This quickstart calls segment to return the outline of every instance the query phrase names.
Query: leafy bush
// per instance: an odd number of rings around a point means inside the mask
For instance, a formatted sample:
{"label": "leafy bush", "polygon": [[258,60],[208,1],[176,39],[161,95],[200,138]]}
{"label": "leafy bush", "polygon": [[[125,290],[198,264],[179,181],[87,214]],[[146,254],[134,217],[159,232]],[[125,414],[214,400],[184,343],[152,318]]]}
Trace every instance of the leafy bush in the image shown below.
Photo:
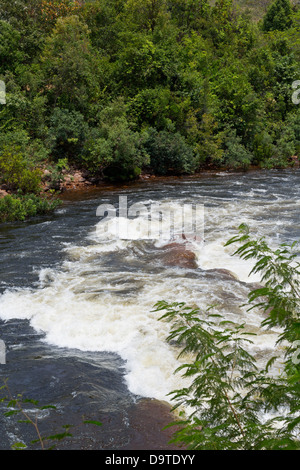
{"label": "leafy bush", "polygon": [[98,173],[112,180],[125,180],[132,179],[139,175],[141,171],[141,167],[148,161],[147,155],[142,146],[143,136],[136,132],[131,131],[125,119],[119,119],[112,125],[103,125],[102,128],[94,133],[95,137],[88,140],[86,148],[88,153],[85,158],[88,169],[94,173]]}
{"label": "leafy bush", "polygon": [[274,154],[275,150],[273,143],[273,140],[269,133],[265,131],[262,131],[254,136],[253,143],[253,154],[255,163],[258,163],[271,158]]}
{"label": "leafy bush", "polygon": [[260,163],[260,167],[264,169],[269,169],[280,168],[282,169],[287,167],[289,163],[285,157],[278,155],[272,155],[274,156],[265,159]]}
{"label": "leafy bush", "polygon": [[0,132],[0,149],[6,148],[7,147],[20,149],[18,150],[22,153],[25,153],[27,147],[29,143],[30,138],[29,137],[28,132],[23,129],[15,129],[17,130],[6,131],[8,130]]}
{"label": "leafy bush", "polygon": [[66,157],[73,161],[80,158],[84,143],[88,130],[88,126],[82,114],[77,111],[70,111],[66,109],[55,108],[50,118],[50,122],[48,134],[49,145],[53,156],[57,159]]}
{"label": "leafy bush", "polygon": [[61,184],[64,180],[65,174],[64,175],[64,170],[68,171],[70,169],[67,158],[62,158],[64,159],[60,159],[55,163],[54,163],[47,168],[48,172],[44,175],[44,179],[48,181],[48,187],[55,190],[60,190]]}
{"label": "leafy bush", "polygon": [[39,139],[31,139],[28,133],[23,129],[17,129],[12,131],[0,132],[0,149],[8,148],[12,151],[14,151],[23,155],[24,159],[28,162],[29,166],[33,167],[37,164],[45,161],[49,156],[49,151],[45,145],[45,143]]}
{"label": "leafy bush", "polygon": [[49,200],[45,198],[39,197],[33,194],[26,194],[28,195],[18,196],[8,195],[0,199],[0,222],[9,222],[18,220],[23,221],[29,217],[33,217],[39,215],[43,215],[53,211],[59,206],[61,202],[57,199]]}
{"label": "leafy bush", "polygon": [[275,0],[269,7],[267,12],[263,20],[263,24],[262,26],[264,31],[275,31],[273,30],[283,31],[291,27],[292,23],[292,9],[291,4],[289,0]]}
{"label": "leafy bush", "polygon": [[193,150],[186,142],[185,138],[179,133],[173,133],[166,131],[158,131],[151,127],[148,132],[148,138],[145,143],[145,148],[150,157],[150,168],[156,173],[162,175],[169,173],[177,174],[192,173],[196,166],[196,160]]}
{"label": "leafy bush", "polygon": [[293,155],[299,155],[300,151],[300,111],[297,106],[297,112],[288,114],[286,121],[282,127],[280,136],[278,140],[277,150],[279,154],[287,158]]}
{"label": "leafy bush", "polygon": [[40,191],[41,179],[41,171],[37,168],[33,168],[29,166],[24,157],[16,148],[5,147],[0,155],[0,160],[1,182],[9,186],[10,189],[15,190],[19,189],[26,193],[37,193]]}
{"label": "leafy bush", "polygon": [[199,125],[197,125],[193,116],[189,123],[191,129],[195,128],[195,151],[197,155],[197,159],[199,166],[206,163],[211,162],[214,164],[218,165],[222,162],[223,158],[224,151],[222,148],[223,138],[223,134],[218,132],[217,128],[217,124],[214,120],[212,115],[208,114],[203,114],[201,122]]}
{"label": "leafy bush", "polygon": [[9,23],[4,21],[1,18],[0,23],[0,58],[1,66],[2,70],[9,70],[13,69],[18,62],[22,61],[23,55],[20,49],[20,36],[19,32],[14,29]]}
{"label": "leafy bush", "polygon": [[226,143],[227,150],[224,153],[224,163],[226,167],[233,168],[240,168],[247,169],[251,163],[252,159],[252,154],[245,147],[241,142],[241,139],[237,136],[235,131],[229,133]]}
{"label": "leafy bush", "polygon": [[[210,311],[203,312],[198,309],[190,308],[183,303],[174,303],[158,302],[155,310],[167,312],[159,319],[171,322],[171,330],[167,340],[182,348],[180,354],[192,358],[176,370],[192,381],[189,386],[172,392],[172,399],[176,401],[175,409],[181,406],[192,410],[187,417],[173,423],[180,427],[175,433],[171,442],[181,443],[193,450],[254,450],[283,448],[292,442],[290,433],[283,430],[279,432],[276,428],[281,419],[263,421],[259,419],[261,409],[268,406],[262,399],[259,389],[271,385],[266,376],[258,371],[255,359],[247,350],[247,344],[252,342],[243,325],[234,326],[231,322],[226,322],[222,316]],[[300,444],[295,443],[294,447],[299,448]]]}
{"label": "leafy bush", "polygon": [[286,168],[291,162],[291,157],[294,155],[298,155],[298,150],[300,150],[300,140],[299,136],[300,126],[300,116],[298,112],[294,114],[290,113],[287,117],[286,121],[276,129],[275,146],[272,142],[271,137],[267,134],[263,133],[267,138],[255,139],[254,143],[255,145],[254,152],[256,155],[260,153],[260,165],[264,168]]}
{"label": "leafy bush", "polygon": [[171,124],[171,118],[175,120],[180,113],[178,104],[174,102],[174,98],[169,88],[158,87],[154,88],[149,88],[143,89],[128,101],[130,114],[134,119],[139,128],[150,126],[160,130],[164,130]]}
{"label": "leafy bush", "polygon": [[117,100],[103,109],[99,117],[99,127],[91,130],[85,146],[85,154],[84,159],[89,170],[95,173],[99,173],[112,180],[126,180],[135,178],[140,172],[142,167],[148,163],[148,156],[143,146],[144,140],[144,134],[131,130],[131,123],[127,120],[126,111],[123,101]]}

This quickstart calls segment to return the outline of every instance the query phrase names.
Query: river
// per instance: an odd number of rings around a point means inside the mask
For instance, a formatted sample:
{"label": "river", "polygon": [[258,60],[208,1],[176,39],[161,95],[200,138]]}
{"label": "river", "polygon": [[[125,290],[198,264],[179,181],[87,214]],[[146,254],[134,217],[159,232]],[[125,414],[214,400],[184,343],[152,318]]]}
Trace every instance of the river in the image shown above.
{"label": "river", "polygon": [[[60,447],[93,449],[164,448],[166,439],[150,433],[150,428],[169,419],[164,403],[170,402],[169,393],[185,383],[174,371],[178,365],[176,348],[167,344],[168,325],[158,320],[158,314],[152,310],[157,300],[182,301],[203,308],[215,303],[226,319],[245,324],[257,335],[251,351],[263,362],[274,350],[278,332],[261,330],[262,313],[242,306],[253,284],[260,281],[257,276],[248,277],[252,264],[232,255],[234,247],[224,247],[224,243],[236,234],[241,223],[247,223],[254,237],[265,236],[272,246],[299,239],[300,175],[299,170],[275,170],[243,173],[218,173],[196,178],[169,178],[137,182],[124,187],[104,188],[65,196],[63,205],[52,215],[21,223],[12,223],[0,226],[0,251],[1,261],[0,284],[0,337],[6,344],[6,364],[0,365],[1,378],[7,378],[12,394],[21,393],[42,403],[56,405],[56,410],[46,409],[40,419],[40,428],[46,432],[64,424],[75,424],[74,439]],[[115,219],[106,219],[106,234],[98,235],[103,222],[96,210],[100,205],[110,204],[117,208],[121,198],[126,196],[128,208],[137,203],[172,210],[175,214],[192,205],[204,209],[204,237],[188,239],[188,248],[195,256],[196,266],[182,266],[165,262],[163,245],[168,241],[145,239],[143,221],[136,225],[136,219],[130,219],[131,237],[124,239],[114,229]],[[9,448],[15,442],[35,437],[28,424],[17,423],[15,417],[6,417],[1,413],[0,449]],[[92,427],[87,430],[81,426],[82,413],[89,419],[96,419],[104,422],[101,428]],[[175,243],[187,242],[177,238]]]}

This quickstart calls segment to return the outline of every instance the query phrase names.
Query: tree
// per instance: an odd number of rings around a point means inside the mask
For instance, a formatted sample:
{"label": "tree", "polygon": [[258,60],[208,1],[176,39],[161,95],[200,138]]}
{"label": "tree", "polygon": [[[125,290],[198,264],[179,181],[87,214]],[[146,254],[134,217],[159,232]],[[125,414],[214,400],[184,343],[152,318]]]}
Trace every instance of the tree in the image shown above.
{"label": "tree", "polygon": [[193,113],[190,113],[187,119],[186,124],[188,128],[187,133],[189,144],[193,145],[196,156],[198,168],[211,162],[214,164],[221,164],[223,160],[223,148],[222,150],[223,137],[222,133],[218,133],[218,127],[211,113],[203,113],[200,124]]}
{"label": "tree", "polygon": [[99,0],[91,2],[85,2],[80,12],[81,16],[91,32],[90,35],[91,41],[93,46],[102,51],[111,59],[113,58],[118,49],[119,45],[118,39],[119,33],[128,27],[125,21],[122,21],[122,13],[124,9],[125,3],[123,0]]}
{"label": "tree", "polygon": [[20,33],[20,39],[18,47],[24,54],[24,60],[28,63],[39,54],[43,46],[46,31],[41,28],[40,17],[41,19],[41,0],[17,0],[13,1],[7,0],[0,0],[0,19],[8,23],[16,30]]}
{"label": "tree", "polygon": [[290,28],[292,24],[292,9],[291,4],[289,0],[275,0],[269,7],[265,16],[263,20],[262,28],[265,32],[278,30],[279,31],[283,31]]}
{"label": "tree", "polygon": [[217,74],[212,87],[212,92],[218,97],[219,103],[219,109],[216,110],[215,117],[221,130],[227,127],[233,127],[236,131],[238,136],[242,137],[244,144],[248,143],[253,136],[259,110],[261,105],[257,95],[254,91],[250,83],[246,74],[246,70],[239,63],[232,60],[230,64],[225,67]]}
{"label": "tree", "polygon": [[184,137],[178,132],[175,133],[166,131],[157,131],[156,129],[150,128],[148,131],[149,136],[145,143],[145,147],[150,157],[150,166],[153,171],[158,174],[164,175],[169,172],[178,174],[191,173],[193,172],[196,166],[195,156],[192,148],[187,143]]}
{"label": "tree", "polygon": [[166,0],[143,0],[143,2],[136,0],[127,0],[125,7],[125,15],[135,28],[136,28],[140,31],[148,31],[153,33],[156,27],[161,21],[165,21],[167,13],[166,4]]}
{"label": "tree", "polygon": [[210,11],[209,4],[207,0],[168,0],[168,7],[171,12],[171,16],[175,19],[178,26],[181,30],[189,31],[193,29],[195,30],[199,30],[203,27],[204,21],[208,18]]}
{"label": "tree", "polygon": [[15,29],[8,23],[0,19],[0,65],[1,63],[0,73],[4,73],[8,71],[14,71],[16,66],[21,63],[24,58],[24,54],[20,49],[19,44],[21,37],[20,33]]}
{"label": "tree", "polygon": [[50,117],[49,123],[48,140],[48,146],[50,147],[52,155],[56,160],[66,157],[74,161],[80,159],[81,153],[88,130],[88,125],[85,120],[83,115],[77,111],[70,111],[66,109],[55,108]]}
{"label": "tree", "polygon": [[42,22],[44,27],[49,28],[53,27],[58,18],[62,17],[69,16],[76,14],[81,7],[81,1],[77,0],[42,0],[40,7],[40,17],[41,17],[40,21]]}
{"label": "tree", "polygon": [[50,104],[54,107],[58,106],[62,108],[75,109],[81,112],[86,112],[92,102],[97,98],[99,91],[99,78],[100,76],[96,54],[92,47],[90,42],[88,26],[76,15],[63,18],[59,18],[51,34],[46,41],[44,50],[41,59],[41,64],[44,76],[44,91],[48,96]]}
{"label": "tree", "polygon": [[119,99],[112,102],[103,109],[99,115],[99,124],[97,128],[91,129],[85,145],[85,155],[83,155],[86,166],[92,171],[112,180],[128,180],[133,179],[139,175],[143,166],[149,163],[148,155],[143,146],[145,137],[141,134],[132,130],[130,121],[127,119],[126,108],[122,99]]}
{"label": "tree", "polygon": [[225,25],[233,19],[233,0],[216,0],[215,4],[213,8],[213,14],[214,16],[220,23]]}

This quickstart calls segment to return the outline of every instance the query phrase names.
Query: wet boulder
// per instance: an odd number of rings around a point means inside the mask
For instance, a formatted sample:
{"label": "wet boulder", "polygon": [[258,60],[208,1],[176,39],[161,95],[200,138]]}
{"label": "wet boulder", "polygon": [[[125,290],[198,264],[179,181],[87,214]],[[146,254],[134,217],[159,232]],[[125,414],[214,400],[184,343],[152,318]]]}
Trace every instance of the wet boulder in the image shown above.
{"label": "wet boulder", "polygon": [[196,257],[195,253],[188,249],[184,243],[179,243],[173,242],[175,243],[170,243],[160,248],[161,252],[160,259],[164,265],[169,266],[176,266],[189,269],[197,269],[198,266],[196,261]]}
{"label": "wet boulder", "polygon": [[234,273],[229,270],[221,268],[213,268],[215,269],[210,269],[206,270],[206,273],[221,275],[221,276],[229,278],[236,280],[238,280],[238,278]]}

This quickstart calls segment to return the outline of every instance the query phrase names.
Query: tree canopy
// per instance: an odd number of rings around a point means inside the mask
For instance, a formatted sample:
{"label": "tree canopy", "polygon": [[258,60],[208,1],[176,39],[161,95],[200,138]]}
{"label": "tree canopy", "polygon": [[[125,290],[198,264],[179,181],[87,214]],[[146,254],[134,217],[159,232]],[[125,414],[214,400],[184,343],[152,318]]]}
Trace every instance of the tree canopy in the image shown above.
{"label": "tree canopy", "polygon": [[[18,147],[25,162],[55,169],[59,159],[67,158],[68,164],[85,170],[102,178],[121,179],[135,178],[142,171],[164,174],[186,174],[206,168],[247,168],[251,165],[262,167],[284,167],[292,163],[299,150],[299,108],[292,102],[293,84],[299,77],[300,41],[299,37],[300,11],[287,0],[276,0],[270,4],[258,22],[233,0],[218,0],[212,4],[206,0],[149,0],[142,2],[134,0],[98,0],[92,1],[50,0],[0,0],[0,79],[6,84],[6,105],[0,108],[0,142],[5,142],[6,155],[13,155],[13,148]],[[117,109],[119,102],[122,112],[107,119],[107,109]],[[117,152],[117,142],[123,142]]]}

